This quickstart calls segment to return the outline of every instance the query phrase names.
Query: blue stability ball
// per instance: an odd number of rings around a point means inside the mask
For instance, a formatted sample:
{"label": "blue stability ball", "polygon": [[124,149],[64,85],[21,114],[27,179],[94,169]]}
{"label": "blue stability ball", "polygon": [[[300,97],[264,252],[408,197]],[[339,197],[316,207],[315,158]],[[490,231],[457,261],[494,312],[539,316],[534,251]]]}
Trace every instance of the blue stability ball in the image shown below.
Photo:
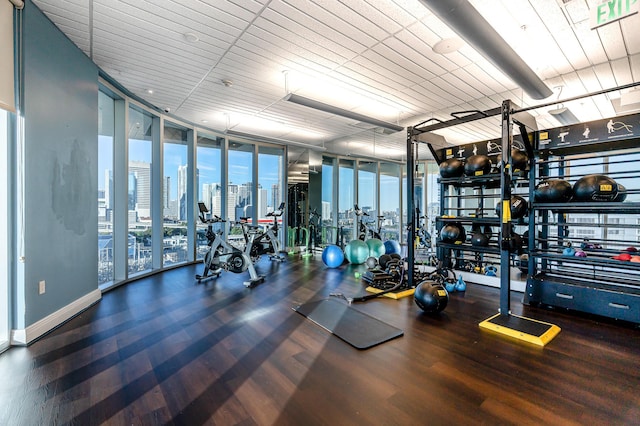
{"label": "blue stability ball", "polygon": [[383,242],[379,239],[371,238],[365,241],[367,245],[369,250],[369,256],[377,259],[386,252],[386,249]]}
{"label": "blue stability ball", "polygon": [[363,264],[369,256],[369,248],[365,242],[360,240],[351,240],[345,247],[344,251],[345,257],[350,263],[355,264]]}
{"label": "blue stability ball", "polygon": [[384,242],[385,252],[387,254],[393,254],[395,253],[400,255],[401,249],[399,242],[395,240],[388,240]]}
{"label": "blue stability ball", "polygon": [[335,245],[329,245],[325,247],[322,253],[322,259],[326,266],[330,268],[336,268],[342,265],[344,261],[344,254],[342,250],[339,246]]}

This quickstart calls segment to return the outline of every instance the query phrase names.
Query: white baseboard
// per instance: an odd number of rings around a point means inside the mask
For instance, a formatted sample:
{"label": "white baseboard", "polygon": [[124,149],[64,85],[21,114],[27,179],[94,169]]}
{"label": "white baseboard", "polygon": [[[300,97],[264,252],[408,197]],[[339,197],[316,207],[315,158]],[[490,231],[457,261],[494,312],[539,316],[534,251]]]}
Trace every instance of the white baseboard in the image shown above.
{"label": "white baseboard", "polygon": [[23,346],[28,345],[35,340],[75,316],[101,299],[102,293],[99,289],[95,290],[80,298],[42,319],[24,329],[15,329],[11,331],[11,344]]}

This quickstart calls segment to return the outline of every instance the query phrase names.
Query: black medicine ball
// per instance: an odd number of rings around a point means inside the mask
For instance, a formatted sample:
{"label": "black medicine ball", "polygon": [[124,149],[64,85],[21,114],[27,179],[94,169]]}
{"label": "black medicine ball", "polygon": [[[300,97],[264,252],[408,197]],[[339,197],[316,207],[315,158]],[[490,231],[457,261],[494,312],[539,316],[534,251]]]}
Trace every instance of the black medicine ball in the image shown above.
{"label": "black medicine ball", "polygon": [[527,201],[522,197],[518,195],[512,195],[510,202],[511,213],[512,219],[518,219],[523,217],[527,214],[528,208]]}
{"label": "black medicine ball", "polygon": [[541,182],[535,187],[534,194],[534,201],[541,203],[561,203],[569,201],[573,194],[573,189],[570,183],[565,180],[559,179],[549,179]]}
{"label": "black medicine ball", "polygon": [[428,313],[437,313],[443,311],[447,305],[449,297],[445,287],[433,281],[423,281],[416,286],[414,293],[414,300],[419,308]]}
{"label": "black medicine ball", "polygon": [[593,174],[582,177],[574,183],[573,190],[573,196],[575,201],[614,201],[618,195],[618,185],[615,180],[607,176],[599,174]]}
{"label": "black medicine ball", "polygon": [[512,171],[515,172],[526,170],[528,166],[529,160],[528,155],[524,152],[519,150],[513,149],[511,152],[511,157]]}
{"label": "black medicine ball", "polygon": [[626,186],[625,188],[622,184],[618,184],[618,193],[615,199],[613,200],[616,202],[623,202],[627,197],[627,193]]}
{"label": "black medicine ball", "polygon": [[455,244],[461,244],[465,241],[466,237],[465,229],[461,224],[457,223],[449,223],[442,228],[440,232],[440,236],[442,241],[446,243]]}
{"label": "black medicine ball", "polygon": [[[511,219],[517,219],[522,218],[527,215],[528,209],[528,205],[526,199],[518,195],[512,195],[510,201]],[[496,214],[501,218],[501,204],[499,201],[496,206]]]}
{"label": "black medicine ball", "polygon": [[461,159],[455,158],[451,158],[442,162],[439,167],[440,171],[440,176],[443,178],[447,178],[460,177],[464,172],[464,163]]}
{"label": "black medicine ball", "polygon": [[485,247],[489,245],[489,238],[483,233],[478,230],[472,234],[471,238],[471,242],[472,246],[481,247]]}
{"label": "black medicine ball", "polygon": [[481,176],[490,173],[491,169],[491,162],[488,156],[479,154],[469,157],[464,165],[464,171],[465,175],[470,176]]}

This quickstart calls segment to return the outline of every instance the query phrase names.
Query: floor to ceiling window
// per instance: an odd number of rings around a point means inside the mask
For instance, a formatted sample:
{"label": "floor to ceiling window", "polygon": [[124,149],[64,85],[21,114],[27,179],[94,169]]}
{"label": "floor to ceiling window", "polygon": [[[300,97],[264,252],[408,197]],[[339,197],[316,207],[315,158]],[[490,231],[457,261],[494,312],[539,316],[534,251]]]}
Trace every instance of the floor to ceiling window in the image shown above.
{"label": "floor to ceiling window", "polygon": [[322,193],[321,197],[322,201],[321,216],[321,221],[322,229],[321,240],[323,244],[334,244],[336,240],[335,228],[336,224],[336,217],[334,214],[334,209],[335,205],[334,200],[334,189],[333,185],[334,179],[334,166],[336,159],[331,157],[323,157],[322,162]]}
{"label": "floor to ceiling window", "polygon": [[353,208],[355,199],[354,176],[354,160],[339,159],[338,184],[339,188],[338,199],[338,227],[342,230],[343,236],[343,240],[345,244],[354,239],[354,232],[355,216]]}
{"label": "floor to ceiling window", "polygon": [[[283,179],[284,155],[284,149],[274,147],[258,146],[258,177],[257,200],[255,207],[259,224],[267,226],[272,223],[272,219],[266,216],[268,213],[276,210],[284,199],[284,195],[283,190],[284,186]],[[277,221],[282,224],[283,215]],[[278,235],[282,239],[282,232]]]}
{"label": "floor to ceiling window", "polygon": [[[197,148],[196,152],[197,162],[196,170],[197,180],[197,199],[204,204],[209,212],[208,218],[215,216],[223,217],[223,199],[222,176],[222,149],[224,145],[224,138],[213,136],[199,134],[197,142]],[[197,226],[196,258],[200,259],[204,257],[208,249],[207,242],[205,235],[207,226],[198,219]]]}
{"label": "floor to ceiling window", "polygon": [[163,265],[167,266],[185,262],[189,259],[188,252],[187,225],[188,221],[187,206],[191,202],[187,189],[189,176],[188,164],[187,129],[169,122],[165,121],[164,129],[163,158],[162,201],[163,217]]}
{"label": "floor to ceiling window", "polygon": [[380,206],[381,214],[385,216],[381,226],[381,236],[383,240],[390,239],[400,241],[400,164],[391,163],[380,163],[380,193],[385,195],[380,200]]}
{"label": "floor to ceiling window", "polygon": [[[255,146],[251,144],[247,144],[234,141],[229,141],[228,156],[228,163],[227,208],[226,217],[229,222],[239,221],[241,217],[254,218],[253,181],[253,157]],[[230,229],[228,236],[229,242],[235,245],[239,245],[243,243],[241,230],[237,225]]]}
{"label": "floor to ceiling window", "polygon": [[127,200],[128,220],[128,271],[130,276],[152,269],[152,221],[151,214],[152,174],[152,132],[153,116],[132,106],[129,110],[129,132],[128,139],[129,147],[128,180],[128,196]]}
{"label": "floor to ceiling window", "polygon": [[98,246],[98,286],[113,281],[114,277],[113,239],[114,187],[113,165],[115,117],[114,110],[114,100],[100,90],[98,98],[99,113],[98,120]]}
{"label": "floor to ceiling window", "polygon": [[0,245],[0,353],[9,347],[9,265],[8,256],[9,238],[10,232],[8,224],[9,209],[9,195],[7,189],[9,186],[9,180],[8,143],[9,139],[8,120],[8,113],[0,108],[0,214],[0,234],[3,241]]}
{"label": "floor to ceiling window", "polygon": [[373,161],[358,161],[358,207],[367,214],[359,219],[370,228],[377,231],[378,225],[378,215],[380,215],[377,203],[377,193],[378,195],[377,179],[378,163]]}

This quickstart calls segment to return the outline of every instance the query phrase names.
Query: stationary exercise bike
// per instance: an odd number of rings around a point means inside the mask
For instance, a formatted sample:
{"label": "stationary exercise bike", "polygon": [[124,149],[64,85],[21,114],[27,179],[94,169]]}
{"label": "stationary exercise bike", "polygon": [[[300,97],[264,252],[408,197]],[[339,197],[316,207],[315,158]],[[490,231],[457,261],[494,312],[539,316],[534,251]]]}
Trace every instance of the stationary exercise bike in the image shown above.
{"label": "stationary exercise bike", "polygon": [[278,231],[279,229],[278,218],[282,216],[284,211],[285,204],[283,201],[276,210],[265,215],[273,218],[273,222],[266,232],[261,231],[258,226],[250,225],[246,217],[241,223],[242,227],[248,249],[244,250],[248,253],[253,263],[257,262],[262,255],[267,254],[271,260],[283,262],[287,259],[281,256],[282,252],[280,242],[278,238]]}
{"label": "stationary exercise bike", "polygon": [[199,202],[200,220],[207,225],[206,236],[209,248],[203,260],[204,268],[202,275],[196,274],[196,278],[199,283],[206,279],[219,277],[223,270],[225,270],[235,273],[241,273],[248,270],[250,274],[250,280],[243,282],[246,288],[264,281],[264,276],[258,275],[250,258],[246,249],[244,252],[232,246],[222,238],[219,233],[213,231],[213,224],[226,222],[225,220],[216,215],[208,219],[205,216],[209,211],[204,203]]}
{"label": "stationary exercise bike", "polygon": [[[363,241],[368,238],[372,238],[381,239],[380,234],[377,230],[372,229],[366,224],[365,224],[363,220],[363,216],[369,216],[369,214],[363,210],[358,207],[358,204],[354,204],[354,212],[358,219],[358,239]],[[379,219],[383,217],[382,215]]]}

